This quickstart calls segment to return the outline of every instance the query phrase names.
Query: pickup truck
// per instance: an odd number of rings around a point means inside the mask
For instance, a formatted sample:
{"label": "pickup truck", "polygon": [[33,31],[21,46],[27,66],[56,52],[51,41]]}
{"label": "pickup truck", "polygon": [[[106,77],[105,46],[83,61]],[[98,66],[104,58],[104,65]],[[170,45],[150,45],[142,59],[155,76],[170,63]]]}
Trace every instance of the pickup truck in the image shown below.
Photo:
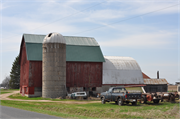
{"label": "pickup truck", "polygon": [[100,97],[102,104],[105,104],[106,102],[115,101],[119,106],[123,105],[123,103],[129,104],[131,101],[132,105],[137,105],[137,101],[141,101],[141,95],[143,94],[139,93],[128,93],[128,91],[123,87],[111,87],[108,91],[101,93],[99,97]]}

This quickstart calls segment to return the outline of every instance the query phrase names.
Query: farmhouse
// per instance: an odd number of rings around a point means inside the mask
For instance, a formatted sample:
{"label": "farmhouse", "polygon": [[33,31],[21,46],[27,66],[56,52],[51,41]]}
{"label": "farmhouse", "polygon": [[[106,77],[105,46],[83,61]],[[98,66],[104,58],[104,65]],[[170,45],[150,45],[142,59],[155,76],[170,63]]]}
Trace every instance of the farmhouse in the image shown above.
{"label": "farmhouse", "polygon": [[[83,37],[65,36],[61,36],[66,40],[65,47],[67,52],[63,54],[66,58],[66,65],[65,63],[66,74],[64,75],[66,80],[65,87],[67,92],[82,91],[87,91],[91,94],[95,93],[99,93],[103,91],[107,88],[111,86],[124,85],[135,85],[144,86],[143,75],[139,65],[133,58],[129,57],[121,57],[103,56],[101,49],[99,45],[95,39],[91,37]],[[43,54],[43,41],[46,35],[29,34],[23,34],[20,49],[20,59],[19,61],[21,70],[20,75],[20,93],[29,97],[42,96],[43,70],[42,66]],[[51,39],[54,33],[51,33],[46,36]],[[50,58],[48,62],[55,62],[55,60]],[[55,69],[49,67],[49,71],[53,72]],[[52,48],[56,48],[56,46],[52,44]],[[52,82],[48,84],[53,86]],[[60,36],[62,35],[58,35],[56,36]],[[55,38],[57,41],[56,37]],[[63,52],[58,52],[61,53]]]}

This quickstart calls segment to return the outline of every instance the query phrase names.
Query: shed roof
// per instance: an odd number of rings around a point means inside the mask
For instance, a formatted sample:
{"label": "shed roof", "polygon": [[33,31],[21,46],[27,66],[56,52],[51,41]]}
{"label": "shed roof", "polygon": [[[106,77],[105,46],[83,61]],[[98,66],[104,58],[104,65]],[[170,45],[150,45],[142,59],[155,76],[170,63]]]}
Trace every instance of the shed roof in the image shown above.
{"label": "shed roof", "polygon": [[103,84],[144,84],[144,82],[141,70],[138,64],[133,58],[129,57],[108,56],[104,56],[105,60],[105,62],[103,64]]}
{"label": "shed roof", "polygon": [[[105,61],[101,51],[100,47],[94,38],[86,37],[78,37],[64,36],[64,37],[66,41],[66,61],[75,61],[92,62],[103,62]],[[23,34],[23,38],[25,42],[26,46],[27,58],[27,60],[34,61],[42,61],[42,46],[43,40],[45,36],[45,35],[26,34],[25,34]]]}
{"label": "shed roof", "polygon": [[157,84],[168,84],[167,80],[165,79],[144,79],[144,84],[148,84],[152,85]]}

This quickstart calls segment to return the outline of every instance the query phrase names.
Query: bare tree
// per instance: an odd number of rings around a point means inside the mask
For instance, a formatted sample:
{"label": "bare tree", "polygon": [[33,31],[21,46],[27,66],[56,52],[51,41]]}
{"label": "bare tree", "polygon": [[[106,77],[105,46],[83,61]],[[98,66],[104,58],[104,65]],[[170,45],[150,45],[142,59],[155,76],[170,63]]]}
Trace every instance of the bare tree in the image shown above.
{"label": "bare tree", "polygon": [[6,76],[4,80],[2,82],[1,86],[7,89],[9,88],[9,81],[11,80],[10,76]]}

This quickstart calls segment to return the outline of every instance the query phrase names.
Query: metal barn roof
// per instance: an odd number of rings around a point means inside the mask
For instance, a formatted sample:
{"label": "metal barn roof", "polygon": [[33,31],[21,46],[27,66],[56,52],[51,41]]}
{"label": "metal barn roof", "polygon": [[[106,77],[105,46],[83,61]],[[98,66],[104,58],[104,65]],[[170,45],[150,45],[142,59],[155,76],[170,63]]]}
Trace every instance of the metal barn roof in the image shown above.
{"label": "metal barn roof", "polygon": [[105,62],[103,64],[103,84],[144,84],[143,76],[140,68],[138,64],[133,58],[129,57],[120,57],[108,56],[104,56],[105,60]]}
{"label": "metal barn roof", "polygon": [[68,36],[64,36],[65,40],[66,40],[66,44],[71,45],[76,45],[91,46],[99,46],[99,45],[95,39],[90,37],[82,37]]}
{"label": "metal barn roof", "polygon": [[[66,41],[66,44],[69,45],[75,45],[90,46],[99,46],[99,45],[95,39],[91,37],[83,37],[67,36],[63,36]],[[43,41],[46,35],[42,35],[30,34],[23,34],[24,38],[26,43],[43,43]]]}
{"label": "metal barn roof", "polygon": [[154,85],[155,84],[168,84],[167,80],[165,79],[144,79],[144,84]]}
{"label": "metal barn roof", "polygon": [[[75,61],[92,62],[103,62],[105,61],[102,53],[100,47],[94,38],[86,37],[77,37],[65,36],[66,44],[66,61]],[[45,35],[26,34],[24,34],[24,35],[24,40],[26,44],[27,60],[36,61],[42,61],[42,43],[45,36]]]}

